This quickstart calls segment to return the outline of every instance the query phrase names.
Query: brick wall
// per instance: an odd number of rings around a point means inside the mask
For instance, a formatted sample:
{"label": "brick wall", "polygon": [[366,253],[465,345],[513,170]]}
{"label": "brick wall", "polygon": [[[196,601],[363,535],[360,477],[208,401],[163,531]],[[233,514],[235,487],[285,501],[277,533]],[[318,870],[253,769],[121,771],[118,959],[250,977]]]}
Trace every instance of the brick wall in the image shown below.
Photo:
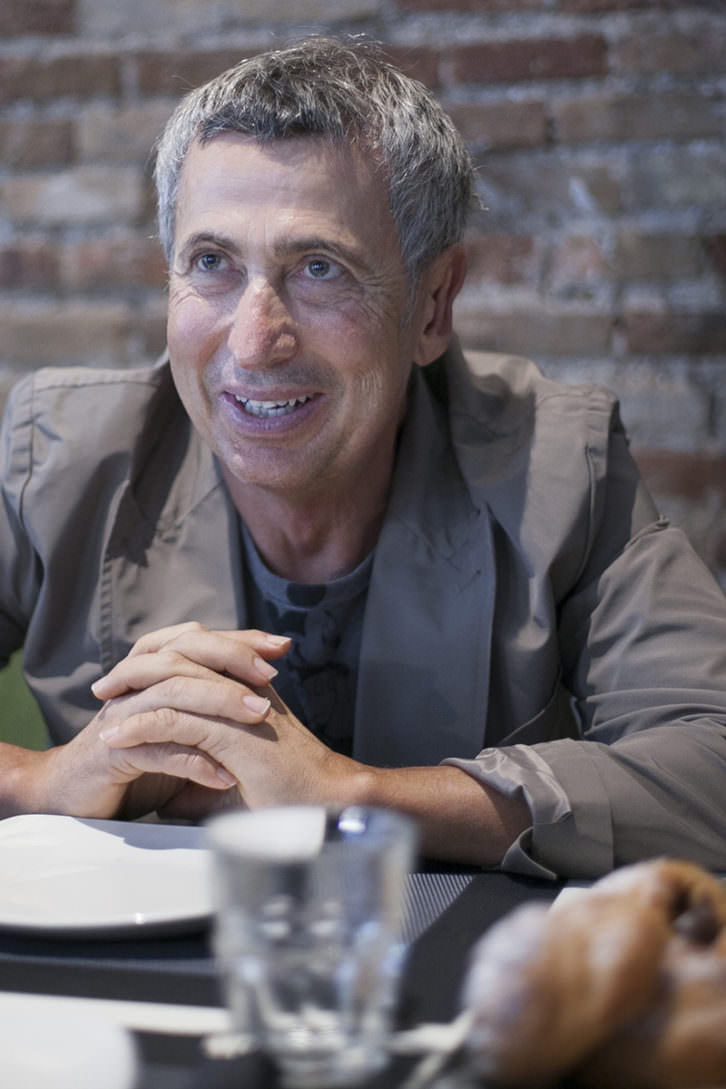
{"label": "brick wall", "polygon": [[311,30],[363,31],[385,41],[398,63],[433,87],[466,135],[479,167],[483,210],[468,235],[471,274],[456,313],[465,343],[529,354],[555,377],[603,382],[618,391],[637,457],[662,509],[683,525],[710,566],[726,577],[726,0],[314,0],[2,0],[0,21],[0,396],[18,374],[44,363],[126,365],[153,359],[164,343],[164,271],[154,235],[149,148],[179,94],[248,53]]}

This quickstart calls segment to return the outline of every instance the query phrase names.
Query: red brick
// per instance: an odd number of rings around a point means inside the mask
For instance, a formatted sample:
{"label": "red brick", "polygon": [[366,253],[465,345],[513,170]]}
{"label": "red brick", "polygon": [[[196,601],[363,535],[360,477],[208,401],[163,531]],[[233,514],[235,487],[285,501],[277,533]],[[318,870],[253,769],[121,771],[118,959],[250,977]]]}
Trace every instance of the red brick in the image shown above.
{"label": "red brick", "polygon": [[508,13],[519,11],[537,11],[551,8],[550,0],[398,0],[398,7],[402,10],[427,11],[451,11],[472,12],[478,14],[503,12]]}
{"label": "red brick", "polygon": [[479,173],[482,199],[496,223],[515,226],[522,216],[538,216],[551,226],[568,225],[574,216],[611,216],[621,212],[623,203],[618,173],[607,159],[585,163],[568,163],[559,155],[501,154],[481,157]]}
{"label": "red brick", "polygon": [[56,288],[58,284],[59,262],[57,249],[53,244],[45,241],[29,242],[24,240],[8,244],[0,248],[0,289],[23,291],[44,291]]}
{"label": "red brick", "polygon": [[151,232],[155,234],[157,227],[157,206],[156,191],[151,173],[152,157],[150,157],[142,179],[141,203],[137,220],[135,226],[149,228]]}
{"label": "red brick", "polygon": [[386,44],[385,51],[387,58],[409,76],[420,81],[433,90],[440,86],[439,64],[441,52],[437,49],[424,46],[414,46],[392,45]]}
{"label": "red brick", "polygon": [[511,285],[536,281],[539,269],[539,253],[532,236],[507,234],[473,235],[467,236],[465,243],[468,267],[468,279],[475,281],[488,281]]}
{"label": "red brick", "polygon": [[583,297],[590,295],[600,286],[612,280],[612,267],[607,255],[597,240],[590,235],[574,236],[563,238],[553,247],[548,274],[549,290],[557,295],[570,298]]}
{"label": "red brick", "polygon": [[70,34],[73,30],[75,0],[3,0],[0,10],[0,34],[7,37],[34,34],[53,35],[61,35]]}
{"label": "red brick", "polygon": [[704,245],[713,266],[718,275],[726,279],[726,234],[718,234],[704,240]]}
{"label": "red brick", "polygon": [[233,49],[213,49],[206,51],[145,51],[135,54],[133,58],[138,89],[142,94],[153,95],[161,94],[179,97],[194,88],[218,75],[244,58],[254,55],[259,49],[241,47]]}
{"label": "red brick", "polygon": [[720,212],[726,203],[726,147],[705,143],[701,146],[672,144],[655,145],[639,149],[638,154],[628,160],[627,177],[622,181],[627,211],[638,211],[707,208]]}
{"label": "red brick", "polygon": [[726,353],[726,322],[722,311],[709,311],[639,310],[626,308],[623,318],[623,324],[628,352],[632,354],[653,355],[704,355]]}
{"label": "red brick", "polygon": [[146,307],[135,321],[135,331],[140,339],[140,346],[145,358],[152,360],[158,357],[166,346],[166,305],[155,307]]}
{"label": "red brick", "polygon": [[0,309],[0,325],[3,330],[0,352],[5,361],[36,367],[47,364],[83,363],[106,365],[122,365],[130,360],[130,335],[134,326],[133,313],[129,308],[116,302],[103,302],[92,300],[45,304],[21,302],[1,304]]}
{"label": "red brick", "polygon": [[509,304],[506,299],[495,300],[479,297],[475,291],[461,296],[455,307],[455,326],[464,345],[477,349],[510,352],[538,359],[544,356],[559,357],[602,357],[610,354],[615,319],[613,315],[584,304],[558,303],[551,301],[545,304],[533,297],[525,301],[518,299]]}
{"label": "red brick", "polygon": [[548,121],[544,102],[539,99],[523,102],[507,101],[491,103],[454,104],[448,107],[448,112],[467,142],[473,147],[488,148],[536,147],[546,143],[548,134]]}
{"label": "red brick", "polygon": [[715,454],[680,452],[661,450],[638,450],[636,457],[639,468],[653,490],[663,494],[672,494],[693,499],[702,499],[710,492],[717,491],[726,497],[726,454]]}
{"label": "red brick", "polygon": [[614,72],[661,75],[665,73],[681,74],[715,72],[724,73],[726,50],[726,24],[719,26],[706,26],[688,31],[640,31],[622,39],[611,51],[611,62]]}
{"label": "red brick", "polygon": [[625,281],[646,281],[661,282],[694,279],[708,273],[710,240],[692,234],[668,233],[651,233],[628,227],[617,233],[614,261],[615,272],[618,278]]}
{"label": "red brick", "polygon": [[0,160],[7,167],[19,169],[32,169],[56,165],[68,165],[72,157],[72,122],[68,120],[34,120],[22,119],[0,121]]}
{"label": "red brick", "polygon": [[604,94],[580,95],[572,100],[552,103],[557,141],[563,143],[604,142],[619,143],[635,140],[718,138],[723,135],[726,115],[726,102],[721,98],[689,93],[666,93],[662,94],[613,96]]}
{"label": "red brick", "polygon": [[[653,0],[558,0],[558,9],[563,12],[574,13],[601,13],[626,11],[641,8],[653,8]],[[679,0],[660,0],[661,7],[673,6]]]}
{"label": "red brick", "polygon": [[166,267],[159,243],[154,239],[132,234],[115,234],[105,237],[96,237],[66,244],[61,251],[61,280],[64,287],[71,291],[87,293],[106,293],[122,290],[137,292],[142,288],[163,288],[166,278]]}
{"label": "red brick", "polygon": [[53,100],[66,97],[84,99],[99,95],[114,96],[120,93],[120,69],[118,57],[112,54],[84,54],[47,57],[41,54],[33,56],[11,55],[0,57],[0,104],[26,99],[38,101]]}
{"label": "red brick", "polygon": [[606,75],[608,68],[607,42],[603,36],[594,34],[570,38],[523,39],[503,41],[492,41],[459,47],[451,51],[454,77],[457,81],[487,83]]}
{"label": "red brick", "polygon": [[107,104],[103,103],[89,105],[78,112],[75,131],[79,160],[125,164],[133,162],[141,164],[145,163],[157,138],[160,134],[173,109],[173,104],[155,99],[130,106],[123,106],[118,103]]}
{"label": "red brick", "polygon": [[181,43],[193,43],[205,36],[227,35],[241,24],[262,26],[267,35],[270,24],[303,27],[319,26],[332,18],[336,22],[351,21],[373,17],[378,13],[380,0],[81,0],[78,17],[79,33],[91,40],[108,40],[133,33],[140,40],[164,39]]}
{"label": "red brick", "polygon": [[702,558],[720,580],[722,587],[726,589],[726,455],[722,452],[709,453],[695,452],[682,453],[659,449],[634,449],[634,455],[643,476],[658,505],[673,522],[684,529]]}

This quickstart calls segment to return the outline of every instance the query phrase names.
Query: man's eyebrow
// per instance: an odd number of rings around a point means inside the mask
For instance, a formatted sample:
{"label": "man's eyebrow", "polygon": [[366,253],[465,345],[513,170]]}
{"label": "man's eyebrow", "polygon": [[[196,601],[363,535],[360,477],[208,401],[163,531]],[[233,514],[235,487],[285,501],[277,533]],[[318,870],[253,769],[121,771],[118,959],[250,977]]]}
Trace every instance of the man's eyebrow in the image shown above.
{"label": "man's eyebrow", "polygon": [[320,235],[312,235],[295,238],[282,238],[274,246],[274,253],[279,256],[292,256],[303,253],[326,252],[346,260],[360,263],[361,258],[356,249]]}
{"label": "man's eyebrow", "polygon": [[233,239],[228,236],[214,232],[198,232],[189,236],[179,250],[179,256],[183,256],[199,246],[207,245],[221,248],[234,253],[239,253],[238,249]]}

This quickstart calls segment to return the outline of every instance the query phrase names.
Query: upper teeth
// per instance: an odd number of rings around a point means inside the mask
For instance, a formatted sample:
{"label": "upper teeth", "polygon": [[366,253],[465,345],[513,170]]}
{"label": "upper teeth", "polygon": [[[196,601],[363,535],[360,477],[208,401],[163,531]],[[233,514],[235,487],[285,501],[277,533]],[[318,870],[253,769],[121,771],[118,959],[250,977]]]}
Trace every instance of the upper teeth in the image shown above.
{"label": "upper teeth", "polygon": [[303,404],[312,398],[309,394],[301,397],[284,401],[259,401],[237,396],[235,398],[238,402],[243,405],[246,411],[254,415],[261,416],[269,416],[280,415],[291,411],[297,406]]}

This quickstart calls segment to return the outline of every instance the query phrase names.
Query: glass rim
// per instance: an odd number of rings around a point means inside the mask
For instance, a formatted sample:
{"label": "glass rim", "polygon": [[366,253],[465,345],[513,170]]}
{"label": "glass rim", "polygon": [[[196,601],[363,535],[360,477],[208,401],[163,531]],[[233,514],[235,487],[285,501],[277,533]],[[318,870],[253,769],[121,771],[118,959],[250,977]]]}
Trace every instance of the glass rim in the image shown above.
{"label": "glass rim", "polygon": [[[212,816],[205,823],[206,840],[213,852],[258,862],[307,863],[320,856],[324,845],[326,851],[348,848],[372,851],[398,841],[413,853],[418,841],[416,823],[412,817],[393,808],[363,805],[291,804],[229,811]],[[272,835],[282,837],[271,850]]]}

